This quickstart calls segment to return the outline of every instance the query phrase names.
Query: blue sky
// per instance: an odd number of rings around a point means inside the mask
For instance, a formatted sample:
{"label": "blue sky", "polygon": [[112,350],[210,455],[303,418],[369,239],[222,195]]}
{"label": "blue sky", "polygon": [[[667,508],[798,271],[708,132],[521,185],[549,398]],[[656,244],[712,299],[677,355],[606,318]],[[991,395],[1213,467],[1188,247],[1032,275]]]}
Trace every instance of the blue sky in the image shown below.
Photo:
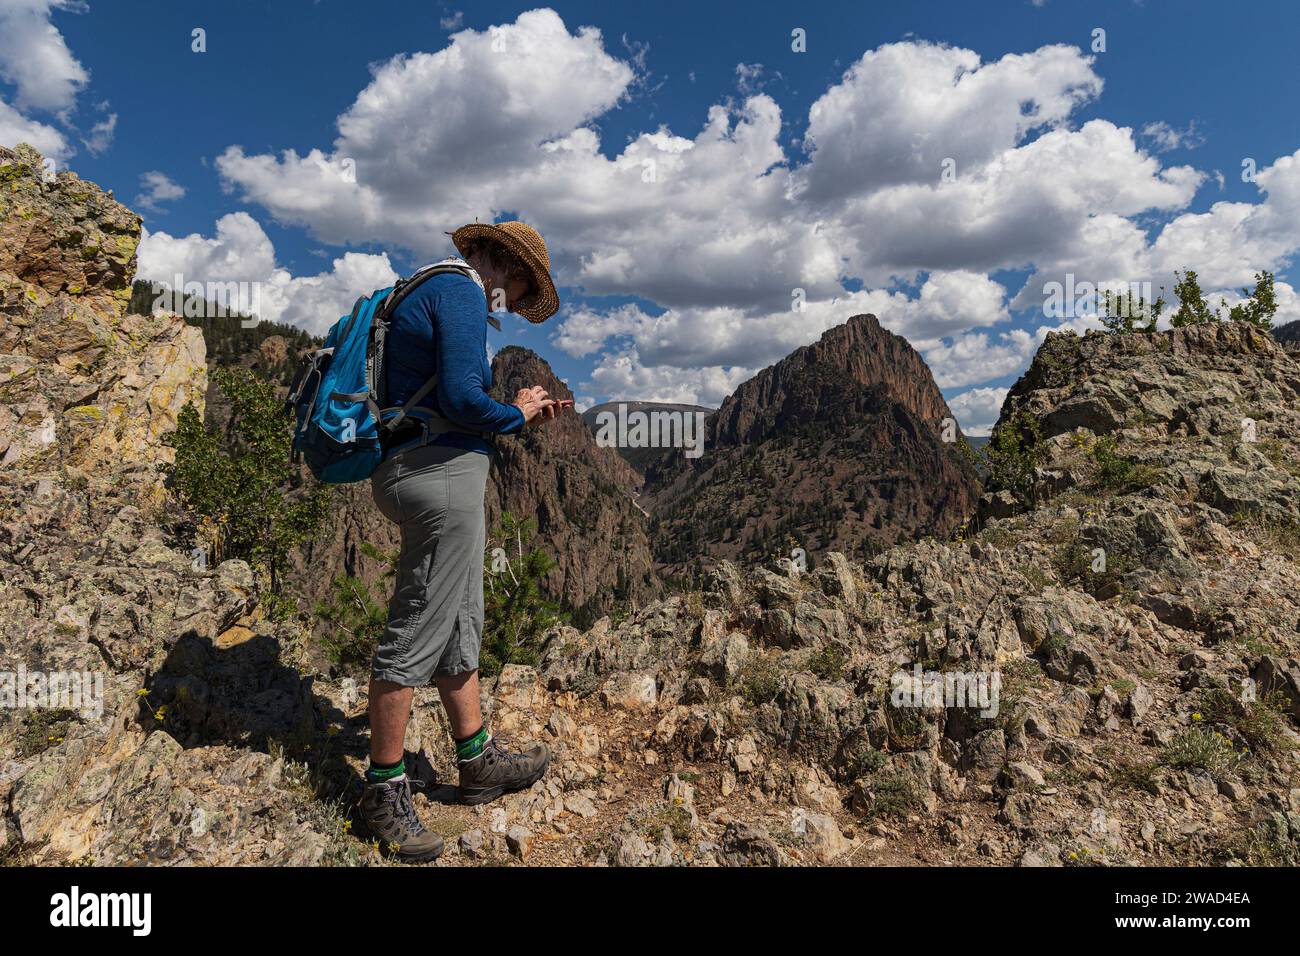
{"label": "blue sky", "polygon": [[[1300,83],[1293,58],[1300,6],[1293,3],[1130,2],[618,4],[556,3],[521,18],[525,5],[394,0],[368,4],[328,0],[193,2],[0,0],[0,141],[33,137],[79,174],[112,189],[146,218],[142,270],[215,281],[259,282],[264,313],[321,330],[366,287],[448,251],[443,233],[469,218],[521,214],[549,236],[565,307],[543,328],[510,321],[491,344],[521,343],[539,351],[584,399],[661,398],[715,403],[744,377],[868,307],[922,350],[964,425],[982,431],[1047,327],[1089,325],[1081,316],[1044,317],[1041,286],[1061,277],[1165,283],[1175,267],[1199,268],[1210,290],[1238,288],[1257,267],[1278,271],[1284,318],[1300,317],[1286,269],[1300,239],[1296,113]],[[356,183],[315,179],[320,168],[356,155]],[[939,165],[953,157],[956,181],[945,193]],[[1245,158],[1267,173],[1250,183],[1241,178]],[[804,288],[806,310],[789,309],[793,288]],[[806,52],[791,50],[793,29],[806,31]],[[192,51],[193,29],[205,30],[206,52]],[[1105,29],[1105,52],[1092,52],[1095,28]],[[635,173],[648,163],[659,172],[650,184]]]}

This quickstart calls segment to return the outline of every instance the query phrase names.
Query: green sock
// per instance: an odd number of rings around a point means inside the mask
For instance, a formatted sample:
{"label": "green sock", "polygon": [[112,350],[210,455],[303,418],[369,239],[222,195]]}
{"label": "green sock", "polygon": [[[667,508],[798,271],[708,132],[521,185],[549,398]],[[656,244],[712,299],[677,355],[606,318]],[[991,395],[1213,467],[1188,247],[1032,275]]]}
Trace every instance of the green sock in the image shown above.
{"label": "green sock", "polygon": [[485,727],[480,727],[478,731],[466,738],[455,740],[457,759],[462,762],[473,759],[482,753],[489,739]]}
{"label": "green sock", "polygon": [[387,781],[403,775],[405,771],[404,758],[391,765],[377,764],[372,760],[366,772],[366,779],[368,783],[377,783]]}

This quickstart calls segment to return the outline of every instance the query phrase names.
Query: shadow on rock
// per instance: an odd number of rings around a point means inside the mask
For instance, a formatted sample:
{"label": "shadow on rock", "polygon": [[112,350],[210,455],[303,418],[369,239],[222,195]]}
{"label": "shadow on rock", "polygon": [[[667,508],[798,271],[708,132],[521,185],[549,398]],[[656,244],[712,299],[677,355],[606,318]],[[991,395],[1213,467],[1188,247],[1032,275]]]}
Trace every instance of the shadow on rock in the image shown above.
{"label": "shadow on rock", "polygon": [[267,634],[253,634],[236,643],[215,642],[190,634],[175,642],[157,673],[146,684],[140,723],[148,732],[163,731],[187,749],[221,744],[279,755],[307,766],[315,794],[322,799],[347,800],[359,793],[360,779],[344,758],[368,753],[365,716],[350,718],[333,699],[315,692],[314,680],[282,661],[280,642]]}

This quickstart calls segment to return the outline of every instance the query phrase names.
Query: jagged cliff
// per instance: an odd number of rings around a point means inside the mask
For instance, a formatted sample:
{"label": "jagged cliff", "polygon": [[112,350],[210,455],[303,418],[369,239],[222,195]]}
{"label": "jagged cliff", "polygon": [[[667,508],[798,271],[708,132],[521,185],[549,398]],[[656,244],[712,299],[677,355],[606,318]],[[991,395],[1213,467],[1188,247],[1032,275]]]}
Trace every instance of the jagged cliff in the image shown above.
{"label": "jagged cliff", "polygon": [[[884,546],[929,534],[944,537],[970,516],[977,488],[976,474],[954,441],[945,443],[943,422],[953,418],[920,355],[903,339],[883,329],[874,316],[861,315],[826,332],[818,342],[798,350],[741,385],[706,422],[706,455],[690,460],[680,451],[654,459],[647,467],[644,501],[654,517],[652,538],[657,558],[669,573],[698,569],[719,558],[769,559],[798,547],[814,558],[833,549],[857,555],[870,554]],[[959,437],[954,421],[951,437]]]}
{"label": "jagged cliff", "polygon": [[[150,823],[182,784],[177,779],[181,742],[166,735],[153,735],[146,716],[153,700],[139,694],[159,672],[189,673],[189,692],[216,707],[212,676],[190,649],[236,643],[253,605],[253,575],[242,561],[206,570],[166,544],[155,522],[167,504],[158,466],[173,454],[163,441],[187,401],[202,407],[206,378],[202,334],[175,317],[125,315],[139,234],[140,219],[94,186],[65,171],[45,182],[41,157],[28,147],[0,150],[0,592],[0,653],[6,707],[0,711],[0,853],[47,853],[50,859],[84,859],[99,842],[113,845],[109,859],[141,859],[151,838]],[[41,690],[76,676],[100,691],[70,704]]]}
{"label": "jagged cliff", "polygon": [[[498,459],[490,475],[487,498],[488,522],[495,522],[503,511],[537,520],[538,542],[557,563],[546,582],[550,590],[587,616],[605,614],[626,602],[641,603],[663,591],[654,569],[644,518],[633,499],[642,479],[614,449],[598,447],[592,433],[577,414],[570,411],[539,429],[497,438]],[[494,398],[508,403],[521,388],[540,384],[554,397],[572,399],[572,393],[555,375],[546,362],[531,351],[514,346],[503,349],[493,359]]]}

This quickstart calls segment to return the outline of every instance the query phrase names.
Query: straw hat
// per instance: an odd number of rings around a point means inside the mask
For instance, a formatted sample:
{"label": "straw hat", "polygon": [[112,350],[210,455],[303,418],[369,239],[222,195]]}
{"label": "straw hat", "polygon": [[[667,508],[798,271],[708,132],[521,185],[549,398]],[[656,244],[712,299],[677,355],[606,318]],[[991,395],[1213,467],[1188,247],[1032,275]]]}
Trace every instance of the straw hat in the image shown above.
{"label": "straw hat", "polygon": [[486,238],[498,242],[517,256],[530,269],[533,291],[519,301],[513,311],[534,323],[542,323],[559,309],[559,298],[549,271],[549,258],[543,237],[533,228],[518,220],[493,224],[466,224],[452,233],[452,242],[464,257],[468,245],[474,240]]}

